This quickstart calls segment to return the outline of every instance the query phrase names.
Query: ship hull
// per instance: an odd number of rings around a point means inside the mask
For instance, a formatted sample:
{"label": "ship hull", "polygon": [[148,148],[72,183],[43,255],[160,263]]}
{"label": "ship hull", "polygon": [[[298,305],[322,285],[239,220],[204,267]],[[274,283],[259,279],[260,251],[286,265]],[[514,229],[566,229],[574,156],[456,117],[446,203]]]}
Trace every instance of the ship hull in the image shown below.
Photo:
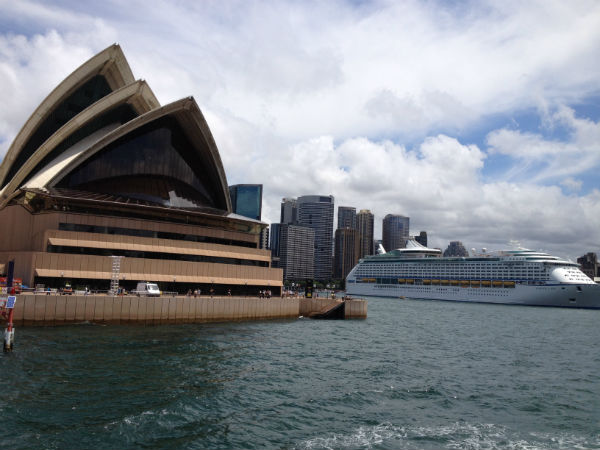
{"label": "ship hull", "polygon": [[513,288],[505,288],[483,287],[478,288],[454,286],[400,285],[383,285],[371,283],[348,283],[346,291],[348,295],[404,298],[464,302],[504,304],[557,307],[600,309],[600,285],[594,284],[575,285],[563,284],[535,286],[525,285],[517,285]]}

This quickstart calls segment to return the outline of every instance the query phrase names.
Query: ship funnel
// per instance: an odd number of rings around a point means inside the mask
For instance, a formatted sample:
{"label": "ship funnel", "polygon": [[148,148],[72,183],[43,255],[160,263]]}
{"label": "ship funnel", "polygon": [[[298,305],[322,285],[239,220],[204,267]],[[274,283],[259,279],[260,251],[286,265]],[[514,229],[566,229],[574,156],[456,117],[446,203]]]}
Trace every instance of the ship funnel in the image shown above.
{"label": "ship funnel", "polygon": [[383,246],[381,245],[383,244],[379,244],[377,249],[377,253],[378,255],[385,254],[386,252]]}

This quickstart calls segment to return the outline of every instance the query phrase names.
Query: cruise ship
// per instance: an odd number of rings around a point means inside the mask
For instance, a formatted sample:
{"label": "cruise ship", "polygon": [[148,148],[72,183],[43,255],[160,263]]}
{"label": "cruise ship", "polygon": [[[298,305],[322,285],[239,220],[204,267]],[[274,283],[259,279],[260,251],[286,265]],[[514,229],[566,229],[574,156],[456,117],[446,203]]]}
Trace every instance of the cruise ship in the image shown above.
{"label": "cruise ship", "polygon": [[441,250],[424,247],[413,239],[409,239],[405,248],[393,250],[361,259],[348,275],[346,281],[346,291],[348,295],[388,297],[486,303],[583,308],[600,308],[600,286],[583,273],[577,264],[545,253],[522,249],[502,251],[469,257],[442,257]]}

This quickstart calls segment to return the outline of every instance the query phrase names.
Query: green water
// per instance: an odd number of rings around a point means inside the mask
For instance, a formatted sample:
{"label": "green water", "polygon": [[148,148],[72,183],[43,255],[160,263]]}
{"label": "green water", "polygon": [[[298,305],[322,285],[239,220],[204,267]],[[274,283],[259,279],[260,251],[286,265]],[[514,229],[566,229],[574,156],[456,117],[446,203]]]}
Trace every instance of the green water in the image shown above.
{"label": "green water", "polygon": [[17,328],[15,352],[0,356],[0,375],[4,386],[0,400],[0,449],[35,448],[146,448],[393,449],[397,448],[542,449],[600,448],[600,311],[386,299],[370,299],[367,321],[330,321],[294,320],[145,327],[83,325],[51,328]]}

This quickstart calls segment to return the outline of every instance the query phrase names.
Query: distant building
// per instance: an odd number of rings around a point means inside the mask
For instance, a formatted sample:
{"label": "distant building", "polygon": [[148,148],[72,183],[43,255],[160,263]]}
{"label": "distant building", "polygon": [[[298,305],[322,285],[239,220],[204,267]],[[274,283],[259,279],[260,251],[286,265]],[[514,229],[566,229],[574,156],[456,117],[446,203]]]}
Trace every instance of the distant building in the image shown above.
{"label": "distant building", "polygon": [[260,237],[260,248],[265,249],[270,249],[270,236],[269,227],[265,227],[261,232]]}
{"label": "distant building", "polygon": [[233,212],[239,215],[257,220],[261,220],[262,206],[262,200],[263,184],[239,184],[235,185],[229,186],[229,190]]}
{"label": "distant building", "polygon": [[384,217],[382,234],[383,246],[387,252],[399,248],[404,248],[409,237],[409,217],[399,215],[389,214]]}
{"label": "distant building", "polygon": [[281,204],[281,209],[280,222],[284,224],[297,224],[298,217],[297,216],[297,200],[293,198],[283,198]]}
{"label": "distant building", "polygon": [[382,242],[384,242],[380,239],[375,239],[373,242],[374,254],[379,254],[377,253],[380,245],[382,246]]}
{"label": "distant building", "polygon": [[332,256],[333,243],[334,197],[321,195],[306,195],[297,198],[297,205],[298,225],[308,227],[313,229],[315,233],[314,242],[314,278],[317,280],[327,280],[331,278],[333,273],[333,254]]}
{"label": "distant building", "polygon": [[577,257],[577,262],[581,267],[581,271],[585,273],[589,277],[593,280],[596,277],[600,276],[599,266],[596,253],[590,252],[578,258]]}
{"label": "distant building", "polygon": [[280,233],[279,231],[282,224],[278,223],[272,223],[270,227],[270,243],[271,257],[272,267],[280,268],[279,261],[280,263],[280,248],[279,239]]}
{"label": "distant building", "polygon": [[461,241],[451,241],[449,245],[446,249],[443,254],[444,257],[465,257],[469,256],[468,252],[464,246]]}
{"label": "distant building", "polygon": [[284,280],[293,280],[314,279],[314,246],[315,232],[312,228],[288,224],[271,224],[271,234],[272,262],[273,266],[283,269],[283,276]]}
{"label": "distant building", "polygon": [[359,238],[359,259],[374,254],[374,215],[368,210],[361,210],[357,215],[356,219]]}
{"label": "distant building", "polygon": [[427,236],[427,232],[425,231],[421,231],[420,234],[415,236],[415,240],[422,245],[426,247],[427,247],[428,241]]}
{"label": "distant building", "polygon": [[337,227],[338,229],[347,228],[356,229],[356,208],[352,207],[340,206],[338,208],[338,216]]}
{"label": "distant building", "polygon": [[352,268],[358,263],[359,247],[359,243],[358,230],[347,227],[345,228],[338,228],[335,233],[334,275],[334,278],[345,279]]}
{"label": "distant building", "polygon": [[[263,184],[238,184],[229,186],[229,190],[232,207],[234,213],[239,215],[261,221],[262,207],[262,202]],[[266,226],[261,232],[259,244],[259,248],[264,249],[268,249],[269,230]]]}

